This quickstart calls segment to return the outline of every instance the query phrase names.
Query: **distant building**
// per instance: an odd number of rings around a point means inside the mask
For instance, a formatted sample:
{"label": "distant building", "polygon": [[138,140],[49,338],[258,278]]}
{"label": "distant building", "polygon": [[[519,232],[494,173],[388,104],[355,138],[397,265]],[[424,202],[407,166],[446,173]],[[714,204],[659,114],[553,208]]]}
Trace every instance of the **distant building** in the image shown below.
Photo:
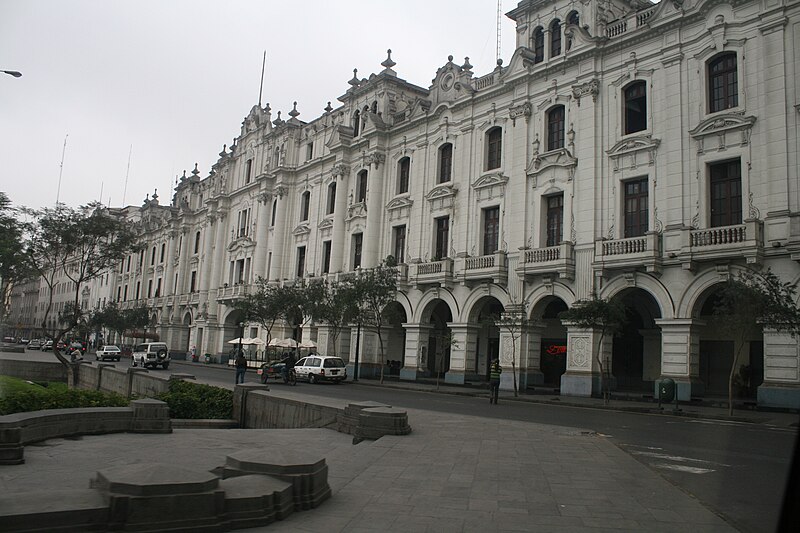
{"label": "distant building", "polygon": [[[144,301],[153,307],[162,338],[176,350],[224,353],[241,320],[230,304],[251,290],[258,275],[280,284],[322,277],[334,279],[360,268],[372,268],[390,255],[399,263],[400,291],[395,306],[402,317],[387,329],[389,361],[401,361],[400,379],[413,380],[441,372],[448,383],[485,380],[493,356],[511,369],[511,337],[486,323],[485,317],[523,308],[532,322],[518,342],[516,364],[520,386],[559,389],[561,394],[586,395],[599,392],[599,369],[593,352],[598,333],[562,325],[557,314],[591,293],[621,301],[629,311],[629,323],[619,337],[606,339],[602,350],[616,391],[651,397],[660,378],[675,378],[680,399],[725,395],[734,345],[708,324],[715,292],[723,282],[744,268],[769,267],[786,281],[800,280],[800,185],[798,178],[798,32],[800,3],[785,1],[664,0],[655,6],[644,0],[557,1],[525,0],[507,15],[517,23],[517,49],[508,62],[487,73],[475,74],[468,60],[446,59],[428,88],[400,79],[390,54],[377,74],[352,78],[337,103],[306,123],[295,106],[284,118],[256,105],[245,118],[240,133],[204,177],[197,168],[177,183],[171,206],[160,206],[156,194],[140,208],[124,208],[148,243],[143,253],[124,258],[112,279],[111,296],[121,302]],[[797,339],[767,331],[744,347],[742,391],[765,406],[800,407],[800,354]],[[362,334],[362,374],[376,372],[380,363],[374,334]],[[316,339],[323,354],[333,350],[326,325],[309,324],[301,335]],[[342,334],[337,352],[353,362],[355,331]],[[457,343],[443,352],[435,343],[448,330]],[[265,335],[251,324],[245,336]],[[511,387],[511,371],[506,371],[502,387]],[[275,336],[292,334],[287,326]]]}

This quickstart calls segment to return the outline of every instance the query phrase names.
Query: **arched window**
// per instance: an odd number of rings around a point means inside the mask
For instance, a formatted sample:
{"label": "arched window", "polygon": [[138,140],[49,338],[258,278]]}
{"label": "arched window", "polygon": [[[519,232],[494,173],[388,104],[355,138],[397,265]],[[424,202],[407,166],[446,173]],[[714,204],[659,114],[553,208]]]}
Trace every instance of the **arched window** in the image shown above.
{"label": "arched window", "polygon": [[397,193],[400,194],[408,192],[409,187],[410,167],[410,157],[402,157],[398,163]]}
{"label": "arched window", "polygon": [[310,191],[305,191],[301,197],[301,221],[307,221],[309,217],[310,203]]}
{"label": "arched window", "polygon": [[354,131],[353,133],[354,137],[359,135],[360,127],[360,113],[357,109],[353,114],[353,119],[352,123],[354,125],[352,126]]}
{"label": "arched window", "polygon": [[452,169],[453,147],[452,143],[446,143],[439,148],[439,170],[438,183],[443,183],[451,181],[452,177]]}
{"label": "arched window", "polygon": [[328,187],[326,207],[326,214],[333,214],[335,210],[336,194],[336,182],[331,182]]}
{"label": "arched window", "polygon": [[547,149],[550,150],[562,149],[564,146],[565,122],[565,110],[562,104],[551,109],[547,114]]}
{"label": "arched window", "polygon": [[713,113],[738,106],[738,77],[737,58],[736,53],[724,53],[711,60],[708,64],[709,111]]}
{"label": "arched window", "polygon": [[356,188],[356,195],[355,202],[364,202],[366,198],[368,173],[367,170],[363,170],[358,173],[357,177]]}
{"label": "arched window", "polygon": [[633,133],[647,129],[646,81],[637,81],[624,88],[624,130],[625,134]]}
{"label": "arched window", "polygon": [[277,202],[276,198],[273,202],[272,206],[271,221],[270,226],[274,226],[276,221]]}
{"label": "arched window", "polygon": [[199,253],[199,249],[201,236],[201,232],[197,231],[195,236],[194,251],[193,253],[195,254]]}
{"label": "arched window", "polygon": [[561,25],[560,20],[556,19],[551,23],[550,28],[550,58],[555,57],[561,54]]}
{"label": "arched window", "polygon": [[537,27],[533,33],[533,41],[534,59],[534,63],[541,63],[544,59],[544,33],[542,27]]}
{"label": "arched window", "polygon": [[372,103],[371,111],[373,114],[377,114],[377,110],[378,106],[377,100]]}
{"label": "arched window", "polygon": [[486,136],[487,140],[487,148],[486,171],[501,167],[502,143],[502,129],[499,127],[494,127],[488,131]]}
{"label": "arched window", "polygon": [[[572,11],[567,18],[567,25],[579,26],[579,16],[577,11]],[[571,49],[573,40],[570,35],[567,39],[566,49],[569,51]]]}

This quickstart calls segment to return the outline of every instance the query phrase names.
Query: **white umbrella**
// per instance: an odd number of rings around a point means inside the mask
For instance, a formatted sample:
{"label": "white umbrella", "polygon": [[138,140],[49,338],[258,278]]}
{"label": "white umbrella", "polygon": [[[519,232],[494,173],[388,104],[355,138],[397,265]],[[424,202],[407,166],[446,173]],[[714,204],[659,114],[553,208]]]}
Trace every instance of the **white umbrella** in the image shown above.
{"label": "white umbrella", "polygon": [[310,340],[303,340],[298,346],[299,348],[312,349],[316,349],[317,345],[314,341]]}
{"label": "white umbrella", "polygon": [[243,338],[236,338],[229,341],[227,342],[230,344],[246,344],[246,341],[249,339]]}
{"label": "white umbrella", "polygon": [[274,338],[269,341],[268,346],[276,347],[293,348],[297,346],[297,342],[293,339],[289,338],[281,339]]}
{"label": "white umbrella", "polygon": [[262,346],[266,344],[266,342],[259,338],[250,338],[245,340],[249,341],[245,344],[260,346]]}

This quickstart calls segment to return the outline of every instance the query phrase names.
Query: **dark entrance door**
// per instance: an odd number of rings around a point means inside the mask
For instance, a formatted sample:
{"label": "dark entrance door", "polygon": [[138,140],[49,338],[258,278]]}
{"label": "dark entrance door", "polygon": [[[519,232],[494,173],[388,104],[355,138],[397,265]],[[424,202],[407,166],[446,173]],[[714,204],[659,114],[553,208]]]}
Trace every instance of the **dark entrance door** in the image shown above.
{"label": "dark entrance door", "polygon": [[705,385],[705,391],[707,396],[727,396],[728,390],[728,382],[730,370],[733,359],[734,341],[701,340],[699,345],[700,353],[700,377]]}
{"label": "dark entrance door", "polygon": [[567,339],[543,339],[541,342],[541,369],[543,376],[543,385],[560,388],[561,377],[566,371]]}

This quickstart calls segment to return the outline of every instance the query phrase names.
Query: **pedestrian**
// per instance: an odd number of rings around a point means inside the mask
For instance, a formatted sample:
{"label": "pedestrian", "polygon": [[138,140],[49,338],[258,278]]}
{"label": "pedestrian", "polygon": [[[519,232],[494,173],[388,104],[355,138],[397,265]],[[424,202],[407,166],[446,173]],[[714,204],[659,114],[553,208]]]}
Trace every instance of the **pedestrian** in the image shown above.
{"label": "pedestrian", "polygon": [[244,355],[242,351],[238,351],[235,361],[236,371],[236,384],[243,383],[245,382],[245,376],[247,368],[247,360]]}
{"label": "pedestrian", "polygon": [[492,361],[490,368],[490,404],[497,404],[498,402],[500,379],[502,369],[497,358]]}

